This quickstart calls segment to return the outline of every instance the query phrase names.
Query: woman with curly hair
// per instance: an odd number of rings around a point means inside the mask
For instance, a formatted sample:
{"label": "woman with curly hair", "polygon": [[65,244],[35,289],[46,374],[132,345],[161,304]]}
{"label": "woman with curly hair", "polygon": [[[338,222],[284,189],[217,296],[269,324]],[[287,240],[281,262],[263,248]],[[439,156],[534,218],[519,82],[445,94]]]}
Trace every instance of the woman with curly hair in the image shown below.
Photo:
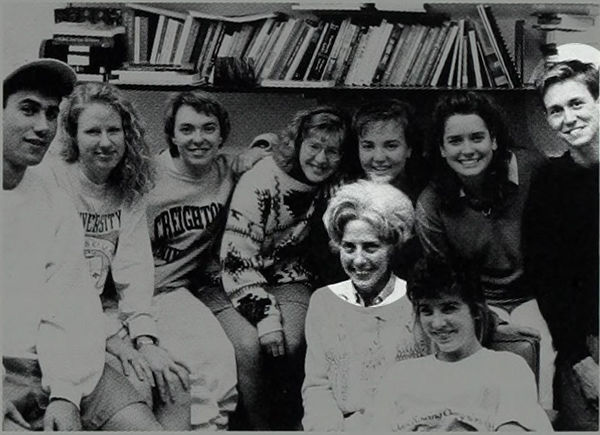
{"label": "woman with curly hair", "polygon": [[306,376],[302,390],[304,409],[303,426],[306,431],[359,431],[364,428],[365,420],[363,413],[374,396],[377,385],[388,369],[398,361],[427,355],[429,347],[420,331],[415,325],[412,307],[406,296],[406,282],[395,275],[392,270],[393,258],[413,233],[414,208],[409,198],[398,189],[386,183],[361,180],[339,188],[331,200],[323,219],[332,243],[338,253],[338,259],[346,274],[346,279],[319,289],[312,295],[306,321],[307,356],[305,366]]}
{"label": "woman with curly hair", "polygon": [[153,173],[149,149],[144,138],[144,130],[137,112],[116,87],[108,84],[88,83],[77,85],[61,111],[63,134],[62,158],[47,159],[44,163],[45,174],[71,197],[81,218],[85,233],[84,253],[96,288],[102,299],[105,313],[107,361],[121,370],[133,384],[145,394],[146,400],[152,407],[152,386],[156,386],[161,400],[153,404],[158,419],[165,428],[183,430],[189,428],[189,381],[187,368],[173,359],[169,352],[159,345],[159,332],[151,310],[154,287],[153,263],[146,221],[146,202],[144,197],[153,186]]}
{"label": "woman with curly hair", "polygon": [[[305,349],[304,324],[309,299],[314,287],[314,275],[308,260],[308,236],[316,220],[321,218],[326,204],[323,195],[329,184],[338,175],[350,131],[349,119],[345,113],[333,107],[321,107],[298,113],[273,148],[272,155],[263,159],[241,177],[232,196],[221,246],[222,279],[224,290],[230,300],[229,307],[220,314],[220,319],[234,345],[240,370],[240,390],[243,398],[249,392],[253,399],[245,398],[247,407],[265,416],[266,429],[291,429],[299,427],[302,413],[300,390],[302,382]],[[274,380],[274,371],[263,373],[265,364],[273,364],[283,376],[279,386]],[[271,388],[264,387],[267,382],[272,384]]]}
{"label": "woman with curly hair", "polygon": [[541,336],[540,402],[545,409],[552,410],[552,382],[554,367],[554,352],[548,327],[540,312],[533,290],[525,284],[521,246],[521,229],[524,206],[532,180],[544,159],[542,154],[530,148],[515,147],[501,110],[491,98],[481,93],[467,92],[445,95],[439,100],[435,109],[428,152],[433,162],[432,180],[418,200],[416,229],[426,254],[437,254],[449,260],[467,262],[480,271],[482,283],[487,303],[503,319],[515,324],[535,328]]}

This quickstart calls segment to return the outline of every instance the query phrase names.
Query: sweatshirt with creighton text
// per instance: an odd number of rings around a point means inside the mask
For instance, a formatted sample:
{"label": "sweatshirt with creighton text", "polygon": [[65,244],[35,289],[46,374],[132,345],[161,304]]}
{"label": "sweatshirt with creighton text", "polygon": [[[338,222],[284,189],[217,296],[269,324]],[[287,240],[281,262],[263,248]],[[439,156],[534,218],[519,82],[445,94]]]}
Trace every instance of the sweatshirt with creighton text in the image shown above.
{"label": "sweatshirt with creighton text", "polygon": [[199,178],[182,173],[176,168],[168,150],[164,150],[156,158],[158,173],[154,189],[148,195],[147,219],[150,232],[155,269],[156,292],[159,293],[183,287],[193,292],[203,284],[210,285],[218,282],[220,271],[218,259],[218,244],[225,218],[225,207],[232,191],[236,174],[232,168],[233,157],[222,153],[214,159],[205,175]]}

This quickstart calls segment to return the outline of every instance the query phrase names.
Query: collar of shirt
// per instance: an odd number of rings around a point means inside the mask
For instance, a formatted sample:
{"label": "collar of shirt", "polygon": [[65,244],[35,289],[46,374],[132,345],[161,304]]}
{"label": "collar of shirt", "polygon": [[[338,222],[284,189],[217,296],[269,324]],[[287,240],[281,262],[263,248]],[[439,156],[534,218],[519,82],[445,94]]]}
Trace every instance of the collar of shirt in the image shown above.
{"label": "collar of shirt", "polygon": [[[389,281],[379,294],[373,299],[373,303],[366,308],[387,305],[403,297],[406,292],[405,286],[397,285],[399,281],[395,275],[391,274]],[[350,280],[348,287],[340,288],[335,293],[337,296],[354,305],[365,307],[365,304],[363,299]]]}
{"label": "collar of shirt", "polygon": [[[518,163],[515,154],[511,152],[511,156],[508,165],[508,180],[515,185],[518,186],[519,184]],[[465,192],[461,187],[459,194],[461,198],[466,196]]]}

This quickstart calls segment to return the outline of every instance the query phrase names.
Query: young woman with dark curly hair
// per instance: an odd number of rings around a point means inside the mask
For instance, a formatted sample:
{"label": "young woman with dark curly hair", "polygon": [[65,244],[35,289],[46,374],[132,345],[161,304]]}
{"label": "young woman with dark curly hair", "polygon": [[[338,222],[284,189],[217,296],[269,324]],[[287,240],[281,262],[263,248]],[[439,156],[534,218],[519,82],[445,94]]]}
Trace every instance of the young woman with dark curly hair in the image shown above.
{"label": "young woman with dark curly hair", "polygon": [[426,253],[469,262],[479,269],[486,298],[491,308],[507,321],[537,329],[542,337],[541,346],[540,400],[545,409],[552,410],[552,380],[555,355],[547,325],[540,312],[533,290],[525,284],[521,246],[521,230],[523,210],[531,181],[544,159],[542,154],[532,149],[515,146],[500,108],[491,98],[481,93],[466,92],[447,94],[439,100],[435,109],[428,152],[433,164],[432,180],[418,200],[416,230]]}

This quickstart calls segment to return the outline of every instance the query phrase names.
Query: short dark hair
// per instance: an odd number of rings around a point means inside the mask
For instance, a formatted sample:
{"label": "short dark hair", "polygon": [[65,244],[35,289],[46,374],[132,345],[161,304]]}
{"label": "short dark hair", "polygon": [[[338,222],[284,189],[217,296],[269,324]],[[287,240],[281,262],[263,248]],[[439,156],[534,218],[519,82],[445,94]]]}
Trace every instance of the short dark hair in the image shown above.
{"label": "short dark hair", "polygon": [[177,146],[173,143],[172,138],[174,134],[176,116],[179,110],[183,106],[189,106],[199,113],[215,116],[219,123],[221,139],[224,144],[229,135],[231,130],[231,126],[228,112],[222,104],[208,93],[200,91],[186,91],[177,94],[170,99],[166,112],[164,131],[171,156],[178,157],[179,153]]}
{"label": "short dark hair", "polygon": [[536,84],[542,98],[545,96],[550,86],[570,80],[575,80],[580,82],[585,85],[595,100],[599,98],[599,73],[597,67],[592,63],[585,63],[579,60],[570,60],[554,63],[537,82]]}
{"label": "short dark hair", "polygon": [[450,261],[435,255],[427,255],[417,261],[412,272],[408,275],[407,286],[407,296],[411,302],[418,316],[419,302],[428,299],[438,299],[443,296],[454,296],[459,298],[468,305],[475,322],[477,335],[481,343],[487,343],[490,336],[493,323],[491,314],[487,305],[478,269],[458,261]]}

